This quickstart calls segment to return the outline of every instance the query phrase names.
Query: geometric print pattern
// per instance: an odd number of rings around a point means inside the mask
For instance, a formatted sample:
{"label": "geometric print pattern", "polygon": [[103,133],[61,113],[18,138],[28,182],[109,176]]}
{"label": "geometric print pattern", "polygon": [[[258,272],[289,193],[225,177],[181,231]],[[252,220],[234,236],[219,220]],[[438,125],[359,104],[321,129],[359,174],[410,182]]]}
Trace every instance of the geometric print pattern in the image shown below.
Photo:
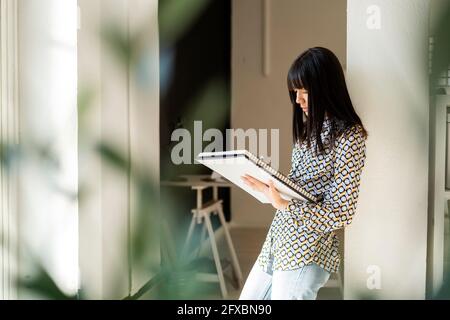
{"label": "geometric print pattern", "polygon": [[[295,270],[311,263],[315,263],[329,272],[338,272],[340,263],[339,246],[339,240],[334,231],[343,228],[351,223],[356,210],[360,183],[360,177],[364,166],[366,155],[365,140],[359,125],[343,130],[343,124],[333,123],[326,117],[321,135],[325,151],[320,155],[315,155],[315,142],[314,138],[309,149],[304,141],[301,146],[297,143],[293,146],[292,157],[292,165],[288,178],[321,200],[315,204],[310,202],[292,199],[285,210],[277,210],[257,260],[260,266],[267,272],[270,266],[273,270]],[[330,134],[332,130],[336,132],[344,131],[335,141],[333,147],[330,146]]]}

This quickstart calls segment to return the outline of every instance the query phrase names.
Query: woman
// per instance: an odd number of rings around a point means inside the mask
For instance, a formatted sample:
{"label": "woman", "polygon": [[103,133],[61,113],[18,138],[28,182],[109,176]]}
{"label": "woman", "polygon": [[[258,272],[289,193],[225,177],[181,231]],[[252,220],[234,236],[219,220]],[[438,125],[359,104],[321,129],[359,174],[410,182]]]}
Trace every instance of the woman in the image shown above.
{"label": "woman", "polygon": [[267,185],[248,175],[241,178],[253,189],[263,193],[277,210],[260,254],[249,275],[239,299],[315,299],[320,288],[326,284],[332,272],[338,272],[340,260],[338,248],[339,241],[334,231],[350,224],[356,209],[361,175],[365,160],[365,141],[368,135],[352,104],[347,88],[343,71],[338,59],[330,50],[319,47],[306,50],[293,62],[288,74],[288,88],[293,107],[293,137],[292,168],[288,176],[306,190],[320,198],[318,204],[294,199],[290,201],[284,200],[271,182]]}

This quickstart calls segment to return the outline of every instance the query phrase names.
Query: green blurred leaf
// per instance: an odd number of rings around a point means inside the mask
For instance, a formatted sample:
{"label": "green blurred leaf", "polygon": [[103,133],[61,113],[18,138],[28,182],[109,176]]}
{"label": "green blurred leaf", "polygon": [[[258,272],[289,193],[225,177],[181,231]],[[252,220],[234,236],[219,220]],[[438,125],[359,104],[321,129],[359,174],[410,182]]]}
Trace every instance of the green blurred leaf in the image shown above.
{"label": "green blurred leaf", "polygon": [[35,276],[29,279],[18,279],[17,283],[19,290],[25,290],[38,296],[46,299],[57,300],[74,300],[78,298],[75,296],[69,296],[59,289],[59,288],[50,276],[39,263],[36,262],[37,272]]}
{"label": "green blurred leaf", "polygon": [[102,142],[97,146],[97,150],[102,158],[103,159],[118,170],[124,170],[128,171],[130,166],[128,159],[125,158],[120,152],[110,145]]}
{"label": "green blurred leaf", "polygon": [[0,143],[0,166],[2,166],[9,170],[13,164],[19,161],[20,155],[20,150],[18,145],[13,145],[4,143]]}
{"label": "green blurred leaf", "polygon": [[159,2],[159,32],[161,41],[163,46],[169,46],[183,35],[183,33],[189,31],[189,26],[193,24],[201,13],[209,3],[210,0],[191,0],[187,1],[171,0],[163,0]]}
{"label": "green blurred leaf", "polygon": [[133,62],[137,54],[136,45],[136,39],[130,37],[127,31],[117,25],[113,24],[109,24],[102,28],[101,37],[103,41],[112,54],[117,60],[121,65],[128,68]]}
{"label": "green blurred leaf", "polygon": [[91,106],[95,97],[95,93],[90,87],[86,86],[80,88],[78,92],[77,102],[78,106],[78,119],[79,123],[84,123],[85,117]]}

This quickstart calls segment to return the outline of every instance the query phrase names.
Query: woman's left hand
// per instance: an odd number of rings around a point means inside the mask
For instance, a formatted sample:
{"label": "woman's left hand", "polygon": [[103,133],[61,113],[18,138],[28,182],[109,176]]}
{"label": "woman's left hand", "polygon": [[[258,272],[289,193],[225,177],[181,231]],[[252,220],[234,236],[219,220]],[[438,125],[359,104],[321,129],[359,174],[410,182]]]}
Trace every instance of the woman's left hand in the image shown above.
{"label": "woman's left hand", "polygon": [[248,175],[241,176],[241,178],[246,185],[250,186],[253,190],[258,191],[263,193],[270,202],[275,209],[282,210],[286,209],[288,201],[282,198],[280,194],[276,189],[272,180],[270,180],[268,185],[253,177]]}

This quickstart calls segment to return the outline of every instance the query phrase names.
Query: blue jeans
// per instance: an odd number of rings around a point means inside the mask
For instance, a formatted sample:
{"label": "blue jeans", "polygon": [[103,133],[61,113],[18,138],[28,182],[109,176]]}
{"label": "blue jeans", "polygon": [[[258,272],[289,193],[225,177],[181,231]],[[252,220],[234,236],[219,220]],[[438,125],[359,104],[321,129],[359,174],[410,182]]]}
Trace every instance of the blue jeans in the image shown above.
{"label": "blue jeans", "polygon": [[[269,273],[264,272],[257,261],[250,272],[240,296],[239,300],[315,300],[319,289],[324,286],[330,277],[330,273],[314,263],[295,270],[283,271],[276,270]],[[268,269],[271,270],[271,265]]]}

